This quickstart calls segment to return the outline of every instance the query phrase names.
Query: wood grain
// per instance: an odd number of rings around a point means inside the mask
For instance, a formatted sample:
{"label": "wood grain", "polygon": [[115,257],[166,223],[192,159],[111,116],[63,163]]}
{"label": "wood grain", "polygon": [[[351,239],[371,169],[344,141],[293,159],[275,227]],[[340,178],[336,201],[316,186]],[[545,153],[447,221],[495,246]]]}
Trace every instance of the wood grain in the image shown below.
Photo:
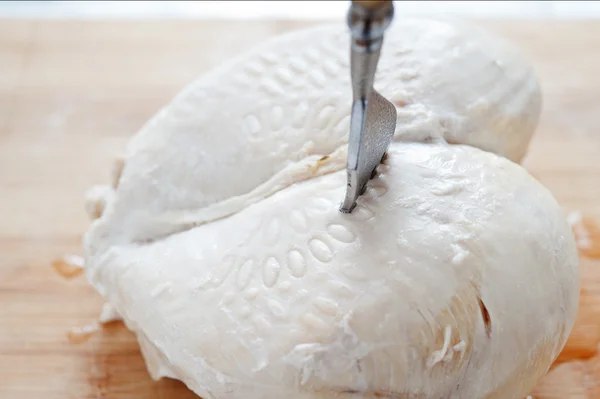
{"label": "wood grain", "polygon": [[[112,158],[122,150],[127,139],[178,90],[205,71],[242,50],[273,35],[312,24],[308,22],[200,22],[188,21],[148,22],[0,21],[0,290],[0,397],[4,399],[78,399],[95,398],[128,399],[195,398],[181,384],[171,381],[151,382],[132,334],[119,325],[110,325],[85,343],[74,345],[66,341],[69,329],[96,320],[102,302],[82,277],[66,280],[55,274],[51,266],[53,259],[66,253],[79,253],[81,236],[89,224],[83,210],[83,194],[94,184],[108,182]],[[579,210],[591,219],[600,220],[600,73],[600,22],[523,21],[479,21],[521,46],[537,68],[544,88],[544,114],[525,166],[554,193],[566,211]],[[583,305],[570,356],[590,359],[562,364],[553,369],[533,395],[538,399],[599,399],[600,373],[594,347],[600,336],[600,263],[584,259],[584,292],[589,304]]]}

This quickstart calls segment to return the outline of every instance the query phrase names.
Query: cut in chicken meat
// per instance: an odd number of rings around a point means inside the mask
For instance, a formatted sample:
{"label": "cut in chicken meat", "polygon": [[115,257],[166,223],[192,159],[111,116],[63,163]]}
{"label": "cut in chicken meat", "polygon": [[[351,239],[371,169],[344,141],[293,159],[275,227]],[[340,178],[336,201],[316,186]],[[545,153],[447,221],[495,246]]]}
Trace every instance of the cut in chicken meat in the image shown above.
{"label": "cut in chicken meat", "polygon": [[345,190],[345,163],[350,95],[347,62],[347,35],[344,26],[318,27],[277,38],[198,79],[152,119],[132,141],[112,188],[94,191],[87,208],[97,218],[85,238],[86,272],[93,285],[138,336],[151,376],[180,379],[204,399],[447,398],[520,398],[526,395],[559,354],[575,321],[579,293],[577,249],[569,226],[553,196],[517,163],[524,155],[539,116],[539,89],[532,71],[511,46],[478,30],[440,21],[411,19],[397,21],[386,37],[377,88],[397,105],[399,124],[388,157],[351,214],[338,212]]}

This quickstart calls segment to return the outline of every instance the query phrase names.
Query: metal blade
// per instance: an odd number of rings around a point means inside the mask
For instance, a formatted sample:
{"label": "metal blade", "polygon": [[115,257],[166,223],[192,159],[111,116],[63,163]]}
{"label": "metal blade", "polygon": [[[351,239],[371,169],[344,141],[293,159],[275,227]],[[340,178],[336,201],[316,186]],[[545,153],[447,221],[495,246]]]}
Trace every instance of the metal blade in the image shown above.
{"label": "metal blade", "polygon": [[355,208],[357,198],[364,192],[368,183],[384,156],[393,138],[396,126],[396,109],[393,104],[383,97],[376,91],[372,91],[367,104],[359,100],[353,103],[348,151],[347,172],[348,176],[346,196],[341,208],[342,212],[349,213]]}
{"label": "metal blade", "polygon": [[368,181],[374,174],[392,140],[396,125],[396,108],[372,88],[383,41],[384,32],[392,20],[394,11],[392,1],[352,1],[348,16],[348,24],[351,35],[351,75],[353,98],[348,149],[347,168],[347,186],[346,195],[340,210],[349,214],[356,205],[357,198],[364,192]]}

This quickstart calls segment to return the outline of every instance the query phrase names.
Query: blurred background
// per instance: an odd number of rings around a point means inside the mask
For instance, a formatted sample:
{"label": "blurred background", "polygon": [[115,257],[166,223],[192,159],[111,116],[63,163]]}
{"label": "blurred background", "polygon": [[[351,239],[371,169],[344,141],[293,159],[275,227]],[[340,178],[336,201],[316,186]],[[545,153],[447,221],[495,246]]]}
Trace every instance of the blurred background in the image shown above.
{"label": "blurred background", "polygon": [[[266,18],[283,19],[336,19],[345,13],[347,6],[346,1],[336,1],[153,1],[0,1],[0,17],[47,18],[205,18],[262,19]],[[514,18],[598,18],[600,14],[600,3],[592,1],[402,1],[397,12],[408,15],[441,14],[439,13],[475,17]]]}

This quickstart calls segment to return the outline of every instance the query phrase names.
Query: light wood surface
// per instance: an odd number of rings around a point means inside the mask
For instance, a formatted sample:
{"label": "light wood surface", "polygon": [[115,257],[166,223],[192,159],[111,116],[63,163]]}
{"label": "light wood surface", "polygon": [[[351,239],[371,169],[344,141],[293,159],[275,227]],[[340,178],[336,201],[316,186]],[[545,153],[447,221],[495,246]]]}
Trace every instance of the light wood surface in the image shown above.
{"label": "light wood surface", "polygon": [[[0,399],[74,399],[97,398],[124,399],[195,398],[181,384],[167,380],[156,383],[149,379],[133,336],[120,325],[109,326],[79,345],[68,342],[67,333],[72,327],[83,326],[97,318],[102,302],[82,277],[63,279],[51,267],[52,260],[66,253],[80,253],[80,240],[89,223],[83,210],[83,194],[94,184],[107,182],[113,157],[120,152],[129,136],[185,85],[212,66],[269,36],[310,24],[306,22],[136,22],[0,21]],[[486,21],[488,27],[520,45],[536,66],[544,88],[544,114],[525,166],[553,192],[566,211],[579,210],[591,220],[600,221],[600,22]],[[533,398],[587,399],[600,398],[600,359],[558,365],[542,382]],[[584,307],[566,358],[593,356],[600,334],[600,263],[582,256]]]}

